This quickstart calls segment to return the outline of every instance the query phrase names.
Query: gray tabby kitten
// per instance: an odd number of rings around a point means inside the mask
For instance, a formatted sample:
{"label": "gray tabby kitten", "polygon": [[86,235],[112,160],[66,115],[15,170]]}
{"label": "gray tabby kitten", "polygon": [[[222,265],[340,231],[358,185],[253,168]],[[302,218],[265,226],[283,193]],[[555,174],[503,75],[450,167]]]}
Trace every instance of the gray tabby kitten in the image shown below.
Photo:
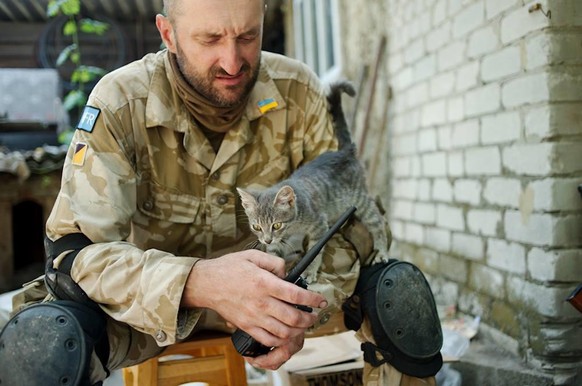
{"label": "gray tabby kitten", "polygon": [[[357,210],[355,215],[367,228],[374,240],[374,249],[378,251],[374,261],[387,260],[388,243],[384,219],[374,201],[367,192],[364,169],[356,156],[356,150],[343,111],[341,100],[343,91],[354,97],[355,91],[351,83],[345,81],[332,84],[327,97],[339,145],[338,151],[327,152],[297,169],[289,178],[263,190],[237,189],[252,231],[266,248],[267,252],[284,258],[290,264],[299,255],[315,244],[331,225],[351,206],[356,206]],[[309,283],[315,280],[322,258],[321,253],[306,270],[306,279]],[[307,241],[307,249],[302,247]]]}

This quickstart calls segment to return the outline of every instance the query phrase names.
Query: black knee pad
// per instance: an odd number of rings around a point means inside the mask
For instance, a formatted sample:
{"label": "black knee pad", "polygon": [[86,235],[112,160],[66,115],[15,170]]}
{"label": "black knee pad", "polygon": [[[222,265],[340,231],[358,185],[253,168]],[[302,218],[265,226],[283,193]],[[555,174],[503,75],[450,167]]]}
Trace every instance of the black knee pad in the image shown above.
{"label": "black knee pad", "polygon": [[37,385],[42,386],[54,385],[65,386],[89,385],[89,367],[91,354],[97,342],[107,341],[105,317],[103,313],[81,304],[70,301],[53,301],[34,305],[26,308],[12,317],[0,334],[0,385],[5,386]]}
{"label": "black knee pad", "polygon": [[375,366],[387,362],[403,373],[418,377],[434,376],[442,366],[442,357],[440,353],[443,339],[441,326],[432,292],[429,285],[421,271],[411,263],[392,260],[387,263],[382,263],[363,268],[353,296],[343,305],[346,326],[351,329],[359,329],[364,317],[369,319],[376,344],[369,342],[362,344],[365,361]]}

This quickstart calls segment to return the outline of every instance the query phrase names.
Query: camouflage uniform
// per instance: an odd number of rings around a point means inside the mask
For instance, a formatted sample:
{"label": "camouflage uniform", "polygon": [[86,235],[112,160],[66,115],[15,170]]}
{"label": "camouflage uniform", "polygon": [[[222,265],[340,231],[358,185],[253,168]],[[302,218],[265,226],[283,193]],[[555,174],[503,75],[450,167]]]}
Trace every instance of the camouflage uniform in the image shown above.
{"label": "camouflage uniform", "polygon": [[[188,274],[197,260],[219,256],[229,251],[242,249],[252,238],[235,187],[265,187],[284,179],[297,167],[326,151],[337,147],[323,89],[314,74],[304,65],[274,54],[263,53],[258,81],[252,92],[240,123],[226,134],[217,154],[182,104],[171,83],[173,79],[167,52],[161,51],[106,75],[93,90],[80,125],[86,130],[76,130],[63,170],[62,187],[46,226],[48,238],[55,240],[70,233],[81,232],[94,242],[77,255],[70,275],[110,317],[108,324],[109,339],[112,347],[108,368],[113,369],[132,365],[159,353],[163,347],[187,338],[192,332],[202,328],[227,329],[224,321],[211,311],[180,309],[180,301]],[[314,329],[328,323],[323,330],[330,332],[346,329],[338,316],[342,302],[353,290],[358,276],[359,262],[352,246],[339,235],[326,246],[320,278],[309,288],[324,294],[330,306],[322,311]],[[102,368],[94,362],[92,372],[95,381],[106,376]]]}

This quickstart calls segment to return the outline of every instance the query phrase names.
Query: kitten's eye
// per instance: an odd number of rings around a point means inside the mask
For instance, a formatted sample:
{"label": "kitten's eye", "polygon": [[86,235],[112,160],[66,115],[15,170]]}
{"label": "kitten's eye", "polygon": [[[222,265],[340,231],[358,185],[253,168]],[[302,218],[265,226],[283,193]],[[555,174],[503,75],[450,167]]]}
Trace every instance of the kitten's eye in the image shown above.
{"label": "kitten's eye", "polygon": [[262,231],[262,228],[257,224],[253,224],[252,226],[253,230],[257,231],[258,232]]}
{"label": "kitten's eye", "polygon": [[274,230],[278,230],[281,229],[282,225],[282,223],[278,222],[279,223],[274,223],[272,226],[272,227]]}

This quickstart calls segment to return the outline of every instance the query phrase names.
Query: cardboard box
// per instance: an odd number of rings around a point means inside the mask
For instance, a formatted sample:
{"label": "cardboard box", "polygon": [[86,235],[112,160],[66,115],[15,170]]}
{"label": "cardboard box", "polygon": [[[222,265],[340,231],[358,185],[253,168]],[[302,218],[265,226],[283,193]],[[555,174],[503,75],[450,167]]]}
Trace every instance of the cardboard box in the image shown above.
{"label": "cardboard box", "polygon": [[356,361],[343,364],[320,367],[313,369],[300,371],[289,374],[290,384],[294,386],[363,386],[362,376],[363,361]]}

